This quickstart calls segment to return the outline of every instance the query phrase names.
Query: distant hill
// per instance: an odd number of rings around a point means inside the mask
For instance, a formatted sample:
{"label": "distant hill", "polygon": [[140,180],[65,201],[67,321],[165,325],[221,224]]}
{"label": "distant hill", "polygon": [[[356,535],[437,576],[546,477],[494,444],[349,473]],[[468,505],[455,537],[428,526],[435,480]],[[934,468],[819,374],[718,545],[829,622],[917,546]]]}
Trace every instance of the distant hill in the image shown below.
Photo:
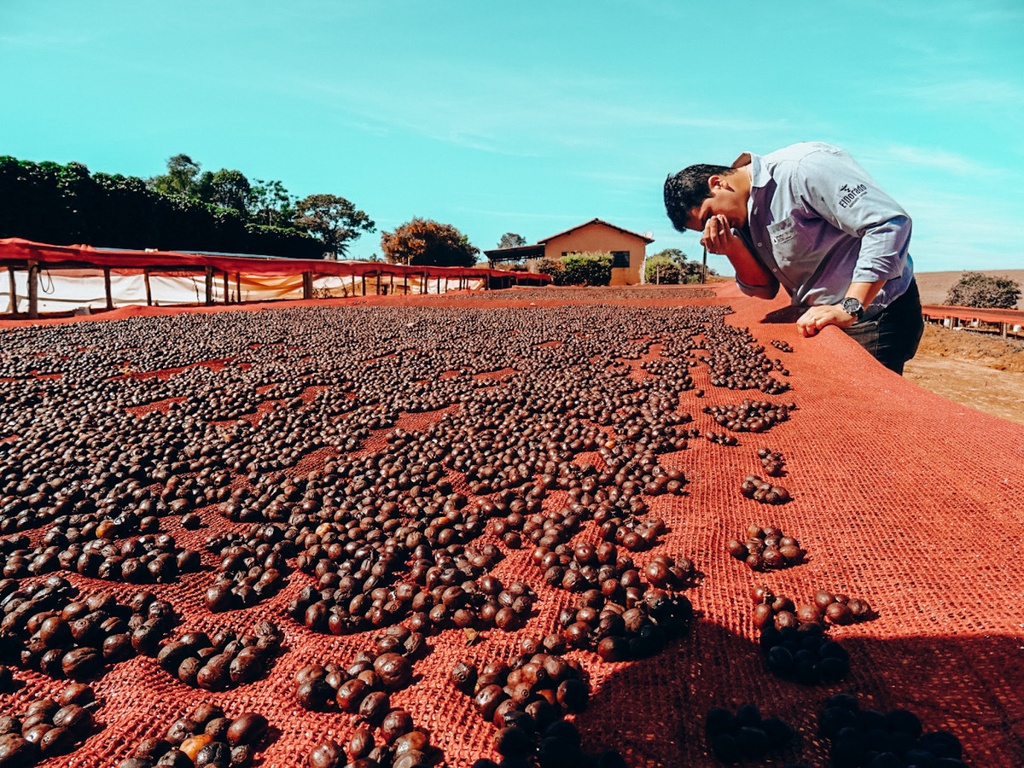
{"label": "distant hill", "polygon": [[[940,305],[944,303],[949,289],[958,281],[964,271],[940,271],[936,272],[919,272],[915,274],[921,296],[922,304]],[[997,277],[1006,277],[1015,281],[1024,288],[1024,269],[1017,270],[975,270],[982,274]],[[1024,295],[1017,303],[1017,309],[1024,310]]]}

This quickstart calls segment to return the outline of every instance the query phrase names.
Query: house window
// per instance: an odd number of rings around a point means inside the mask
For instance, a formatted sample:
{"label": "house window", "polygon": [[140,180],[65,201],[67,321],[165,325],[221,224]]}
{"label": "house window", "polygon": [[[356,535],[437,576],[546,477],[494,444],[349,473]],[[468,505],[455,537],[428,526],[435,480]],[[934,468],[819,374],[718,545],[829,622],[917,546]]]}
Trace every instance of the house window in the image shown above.
{"label": "house window", "polygon": [[611,251],[612,261],[612,268],[628,268],[630,265],[630,251]]}

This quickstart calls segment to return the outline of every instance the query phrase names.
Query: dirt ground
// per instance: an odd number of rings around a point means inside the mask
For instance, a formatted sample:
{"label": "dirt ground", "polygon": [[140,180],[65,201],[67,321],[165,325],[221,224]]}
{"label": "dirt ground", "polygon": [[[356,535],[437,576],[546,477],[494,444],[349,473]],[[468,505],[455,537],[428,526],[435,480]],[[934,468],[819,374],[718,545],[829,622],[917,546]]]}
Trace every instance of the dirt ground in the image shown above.
{"label": "dirt ground", "polygon": [[953,401],[1017,423],[1024,423],[1024,341],[1005,340],[967,331],[953,331],[931,323],[926,328],[917,356],[905,366],[905,377],[920,386]]}

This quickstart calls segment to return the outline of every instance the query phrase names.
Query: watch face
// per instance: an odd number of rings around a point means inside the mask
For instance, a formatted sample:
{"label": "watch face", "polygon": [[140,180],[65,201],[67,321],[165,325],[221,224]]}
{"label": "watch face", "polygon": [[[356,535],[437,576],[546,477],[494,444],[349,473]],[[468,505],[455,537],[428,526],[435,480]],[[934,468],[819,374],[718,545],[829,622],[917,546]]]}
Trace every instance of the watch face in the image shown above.
{"label": "watch face", "polygon": [[863,306],[861,302],[854,298],[846,298],[842,303],[843,310],[859,319],[863,312]]}

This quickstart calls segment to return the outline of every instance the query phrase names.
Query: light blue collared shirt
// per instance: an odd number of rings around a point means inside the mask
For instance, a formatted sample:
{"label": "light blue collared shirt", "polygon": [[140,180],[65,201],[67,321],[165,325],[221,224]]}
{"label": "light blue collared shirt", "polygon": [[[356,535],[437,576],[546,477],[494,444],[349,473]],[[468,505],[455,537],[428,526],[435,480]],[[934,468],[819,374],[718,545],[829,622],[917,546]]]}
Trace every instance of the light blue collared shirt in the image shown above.
{"label": "light blue collared shirt", "polygon": [[913,266],[908,252],[912,223],[904,209],[877,186],[873,180],[845,151],[824,143],[810,142],[793,145],[765,155],[743,154],[736,163],[743,164],[749,155],[752,187],[748,203],[748,232],[739,232],[754,255],[766,266],[774,278],[770,286],[751,287],[737,281],[744,294],[773,299],[781,283],[790,295],[794,305],[811,306],[841,303],[851,282],[887,281],[863,315],[868,320],[905,292],[913,279]]}

